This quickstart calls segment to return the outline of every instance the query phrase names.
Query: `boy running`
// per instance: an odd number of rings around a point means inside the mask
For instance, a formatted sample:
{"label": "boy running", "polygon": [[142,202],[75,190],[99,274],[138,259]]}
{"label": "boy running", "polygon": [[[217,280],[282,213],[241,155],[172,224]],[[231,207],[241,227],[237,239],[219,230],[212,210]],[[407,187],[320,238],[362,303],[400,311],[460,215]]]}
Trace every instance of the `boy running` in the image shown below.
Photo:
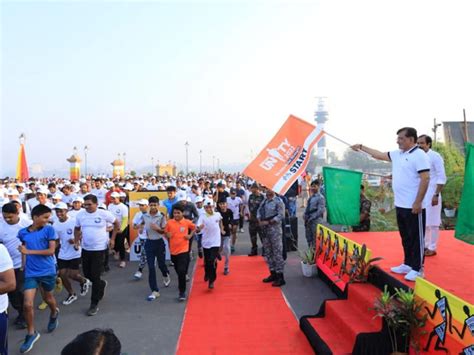
{"label": "boy running", "polygon": [[225,258],[224,271],[224,275],[227,275],[229,272],[229,262],[231,251],[230,241],[231,237],[231,230],[233,226],[233,222],[234,218],[233,212],[227,208],[227,202],[222,200],[219,204],[220,213],[222,217],[223,230],[221,250],[222,250]]}
{"label": "boy running", "polygon": [[217,258],[221,244],[221,237],[224,233],[222,221],[222,217],[219,212],[214,212],[214,201],[209,199],[204,202],[204,206],[206,214],[199,217],[198,223],[198,232],[202,232],[202,245],[204,254],[205,270],[205,274],[204,281],[209,281],[208,288],[213,289],[216,278]]}
{"label": "boy running", "polygon": [[142,273],[147,263],[145,247],[147,236],[146,232],[141,224],[140,225],[143,214],[148,212],[148,208],[149,204],[147,199],[142,199],[138,201],[139,212],[137,212],[133,218],[133,228],[138,231],[138,238],[139,240],[141,253],[140,254],[140,260],[138,268],[134,275],[134,280],[140,280],[142,277]]}
{"label": "boy running", "polygon": [[29,227],[19,230],[18,237],[22,244],[18,249],[22,253],[25,267],[24,296],[24,314],[27,325],[27,334],[24,342],[20,348],[20,353],[25,353],[31,350],[35,342],[40,338],[40,334],[35,330],[33,306],[36,290],[40,286],[43,290],[43,296],[51,311],[50,317],[47,328],[49,333],[53,331],[58,327],[59,310],[55,299],[53,293],[56,283],[56,271],[54,254],[56,246],[56,241],[57,237],[53,228],[48,224],[51,216],[51,209],[45,205],[39,204],[32,209],[33,224]]}
{"label": "boy running", "polygon": [[62,305],[69,305],[77,300],[77,296],[72,287],[70,280],[74,280],[80,284],[80,295],[85,296],[89,290],[90,286],[92,285],[91,281],[80,275],[79,268],[81,261],[81,250],[80,246],[76,245],[74,238],[74,231],[76,220],[67,215],[68,207],[65,203],[61,202],[55,206],[55,209],[58,220],[54,222],[53,227],[58,237],[60,244],[60,248],[58,256],[58,267],[60,277],[65,288],[68,292],[67,298],[63,300]]}
{"label": "boy running", "polygon": [[186,298],[186,277],[190,260],[190,248],[189,241],[192,237],[193,233],[195,229],[195,225],[189,220],[184,218],[184,206],[177,204],[173,208],[173,219],[169,220],[165,228],[166,234],[169,240],[170,251],[172,260],[178,277],[179,296],[178,297],[179,301],[184,301]]}

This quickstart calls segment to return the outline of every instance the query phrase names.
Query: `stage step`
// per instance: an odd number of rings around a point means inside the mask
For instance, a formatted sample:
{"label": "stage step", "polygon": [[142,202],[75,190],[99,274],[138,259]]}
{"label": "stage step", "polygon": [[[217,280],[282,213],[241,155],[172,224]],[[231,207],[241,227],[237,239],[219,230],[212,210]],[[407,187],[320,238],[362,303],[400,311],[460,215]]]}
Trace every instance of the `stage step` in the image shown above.
{"label": "stage step", "polygon": [[380,295],[380,290],[370,284],[350,284],[348,287],[348,299],[330,300],[326,301],[325,306],[325,313],[324,317],[312,318],[306,318],[309,323],[321,339],[329,348],[333,354],[347,354],[352,352],[357,335],[361,333],[369,333],[382,331],[382,322],[380,318],[374,318],[376,312],[370,309],[373,308],[375,298]]}

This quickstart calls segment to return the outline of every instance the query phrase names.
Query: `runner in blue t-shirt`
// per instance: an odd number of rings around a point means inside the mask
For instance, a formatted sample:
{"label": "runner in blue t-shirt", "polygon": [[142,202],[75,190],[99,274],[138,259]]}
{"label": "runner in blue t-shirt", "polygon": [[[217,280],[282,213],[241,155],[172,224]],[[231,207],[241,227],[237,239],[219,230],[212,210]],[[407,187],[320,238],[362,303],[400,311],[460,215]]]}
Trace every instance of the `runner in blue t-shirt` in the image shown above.
{"label": "runner in blue t-shirt", "polygon": [[54,254],[56,247],[56,241],[57,237],[53,227],[49,225],[49,220],[51,216],[51,209],[44,205],[38,204],[32,211],[33,224],[29,227],[21,229],[18,233],[18,237],[22,244],[19,249],[23,256],[23,263],[25,272],[24,291],[24,314],[27,325],[27,334],[24,342],[20,348],[20,352],[23,353],[30,351],[40,336],[39,332],[35,331],[34,322],[33,305],[37,287],[41,287],[44,291],[43,296],[51,311],[49,322],[47,328],[49,333],[57,329],[59,310],[53,293],[56,283],[56,270]]}

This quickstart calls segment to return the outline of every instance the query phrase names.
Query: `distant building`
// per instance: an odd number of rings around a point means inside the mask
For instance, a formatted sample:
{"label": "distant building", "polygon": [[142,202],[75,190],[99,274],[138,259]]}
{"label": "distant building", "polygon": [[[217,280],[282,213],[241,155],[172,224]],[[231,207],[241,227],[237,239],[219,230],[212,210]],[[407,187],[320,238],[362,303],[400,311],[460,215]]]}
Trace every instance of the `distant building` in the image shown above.
{"label": "distant building", "polygon": [[167,164],[165,165],[157,165],[156,168],[157,175],[162,176],[176,176],[177,170],[176,166],[172,164]]}
{"label": "distant building", "polygon": [[465,154],[465,143],[467,142],[474,143],[474,122],[470,121],[466,122],[467,126],[467,137],[465,137],[465,123],[462,121],[454,121],[452,122],[443,122],[444,137],[446,144],[452,144],[460,150],[463,155]]}

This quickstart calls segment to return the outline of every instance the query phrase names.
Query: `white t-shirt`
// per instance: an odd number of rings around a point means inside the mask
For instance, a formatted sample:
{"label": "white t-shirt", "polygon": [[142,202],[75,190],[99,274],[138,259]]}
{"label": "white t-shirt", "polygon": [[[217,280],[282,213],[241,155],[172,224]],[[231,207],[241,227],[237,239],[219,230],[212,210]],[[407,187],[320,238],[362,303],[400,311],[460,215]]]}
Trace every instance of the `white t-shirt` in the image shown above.
{"label": "white t-shirt", "polygon": [[59,219],[55,222],[54,221],[53,227],[59,239],[60,244],[60,248],[58,256],[58,259],[67,260],[77,259],[81,257],[81,249],[77,250],[74,249],[74,245],[69,243],[69,239],[74,239],[74,230],[76,223],[74,218],[69,217],[65,222],[60,222]]}
{"label": "white t-shirt", "polygon": [[98,204],[105,203],[105,196],[108,191],[104,188],[99,188],[101,189],[92,189],[91,194],[95,195],[96,196],[98,200]]}
{"label": "white t-shirt", "polygon": [[[139,225],[142,223],[143,219],[142,220],[143,213],[140,211],[138,211],[134,216],[132,221],[133,225]],[[138,233],[138,237],[141,239],[147,239],[147,234],[145,229],[144,227],[142,233]]]}
{"label": "white t-shirt", "polygon": [[[7,250],[4,245],[0,245],[0,273],[2,273],[8,270],[13,268],[13,263]],[[6,293],[4,294],[0,294],[0,313],[2,313],[6,311],[8,307],[8,294]]]}
{"label": "white t-shirt", "polygon": [[69,217],[74,218],[78,215],[77,214],[81,212],[82,211],[84,211],[84,208],[82,208],[78,210],[71,209],[73,210],[68,211],[68,213],[67,213]]}
{"label": "white t-shirt", "polygon": [[[389,156],[392,162],[392,174],[393,178],[392,186],[394,193],[394,203],[396,207],[403,208],[412,208],[416,198],[421,180],[420,173],[430,170],[430,165],[428,155],[421,149],[417,146],[416,146],[405,152],[398,150],[389,152]],[[428,207],[425,199],[422,204],[423,209],[424,208]]]}
{"label": "white t-shirt", "polygon": [[72,193],[68,195],[64,195],[63,193],[62,202],[63,202],[69,205],[71,205],[73,200],[75,199],[76,195]]}
{"label": "white t-shirt", "polygon": [[227,204],[228,208],[232,211],[234,220],[238,220],[240,217],[240,210],[242,203],[243,203],[241,198],[239,197],[235,197],[233,200],[231,197],[227,197]]}
{"label": "white t-shirt", "polygon": [[124,204],[123,203],[115,204],[111,203],[110,205],[109,203],[108,209],[117,219],[119,222],[121,226],[122,224],[124,219],[128,218],[128,207]]}
{"label": "white t-shirt", "polygon": [[21,240],[17,237],[19,230],[31,225],[31,221],[21,218],[17,224],[11,225],[2,220],[0,223],[0,243],[4,244],[10,256],[13,261],[13,267],[16,269],[22,267],[22,259],[21,254],[18,250],[18,248],[21,244]]}
{"label": "white t-shirt", "polygon": [[211,215],[206,214],[199,217],[197,224],[199,226],[204,225],[203,229],[201,230],[202,236],[202,248],[220,247],[221,243],[221,235],[220,222],[222,219],[221,213],[215,212]]}
{"label": "white t-shirt", "polygon": [[102,251],[107,249],[109,238],[109,233],[106,231],[107,223],[115,223],[116,218],[113,214],[105,210],[98,209],[94,212],[90,213],[85,210],[76,215],[76,227],[80,227],[82,232],[82,246],[84,250],[91,251]]}

